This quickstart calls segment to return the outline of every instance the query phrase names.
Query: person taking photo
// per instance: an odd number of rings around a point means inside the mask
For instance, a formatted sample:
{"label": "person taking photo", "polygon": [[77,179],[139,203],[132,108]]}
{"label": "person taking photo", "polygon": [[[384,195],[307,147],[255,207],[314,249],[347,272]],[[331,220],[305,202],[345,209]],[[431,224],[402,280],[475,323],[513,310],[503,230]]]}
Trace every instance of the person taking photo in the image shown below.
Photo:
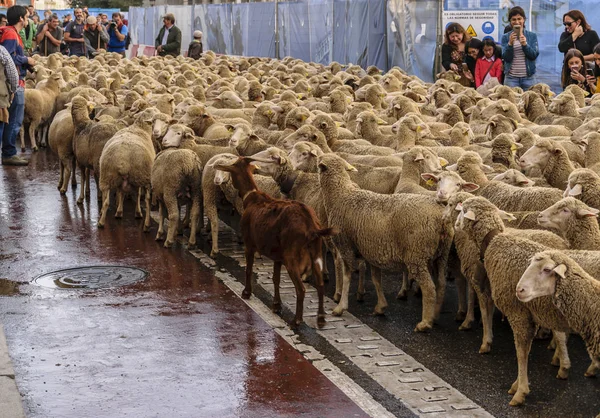
{"label": "person taking photo", "polygon": [[109,52],[116,52],[120,54],[125,58],[126,43],[126,39],[128,32],[128,28],[123,22],[120,12],[116,12],[112,14],[112,21],[108,25],[108,30],[109,40],[107,50]]}
{"label": "person taking photo", "polygon": [[526,16],[524,11],[519,5],[510,9],[508,17],[513,30],[503,35],[502,40],[502,45],[505,77],[504,84],[510,87],[519,87],[526,91],[536,83],[536,60],[539,55],[539,49],[537,35],[533,32],[529,31],[525,29]]}

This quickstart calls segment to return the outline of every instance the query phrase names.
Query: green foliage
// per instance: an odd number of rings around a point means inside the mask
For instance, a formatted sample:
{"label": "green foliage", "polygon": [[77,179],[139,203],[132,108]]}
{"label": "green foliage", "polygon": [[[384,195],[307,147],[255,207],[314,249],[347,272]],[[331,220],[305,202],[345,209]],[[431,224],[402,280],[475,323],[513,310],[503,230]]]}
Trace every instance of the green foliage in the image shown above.
{"label": "green foliage", "polygon": [[143,0],[71,0],[71,7],[82,7],[86,6],[89,8],[118,8],[125,12],[130,7],[137,7],[142,6]]}

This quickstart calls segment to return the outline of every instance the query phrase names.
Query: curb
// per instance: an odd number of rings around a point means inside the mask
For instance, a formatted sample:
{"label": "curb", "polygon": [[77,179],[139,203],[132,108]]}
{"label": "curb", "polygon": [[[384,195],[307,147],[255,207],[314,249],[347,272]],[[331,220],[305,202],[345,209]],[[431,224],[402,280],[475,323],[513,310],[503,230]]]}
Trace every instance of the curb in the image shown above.
{"label": "curb", "polygon": [[15,379],[15,375],[11,360],[9,356],[4,330],[2,324],[0,324],[0,410],[3,418],[25,418],[20,392],[17,387]]}

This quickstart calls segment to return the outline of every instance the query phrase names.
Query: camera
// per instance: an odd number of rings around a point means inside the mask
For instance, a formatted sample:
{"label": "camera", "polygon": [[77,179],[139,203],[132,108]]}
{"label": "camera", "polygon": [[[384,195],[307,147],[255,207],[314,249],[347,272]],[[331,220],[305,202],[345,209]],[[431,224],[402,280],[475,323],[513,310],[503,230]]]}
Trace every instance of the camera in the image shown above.
{"label": "camera", "polygon": [[118,24],[114,21],[112,19],[109,23],[109,26],[112,27],[116,27],[117,25]]}

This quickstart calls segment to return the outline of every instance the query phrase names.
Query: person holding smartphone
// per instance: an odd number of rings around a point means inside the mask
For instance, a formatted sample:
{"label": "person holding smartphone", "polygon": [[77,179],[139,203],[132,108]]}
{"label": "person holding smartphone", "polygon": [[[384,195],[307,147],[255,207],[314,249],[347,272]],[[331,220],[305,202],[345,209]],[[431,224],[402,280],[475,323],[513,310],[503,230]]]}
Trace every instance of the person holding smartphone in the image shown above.
{"label": "person holding smartphone", "polygon": [[594,68],[588,68],[586,79],[590,87],[591,93],[600,93],[600,85],[599,81],[600,77],[600,43],[594,46],[593,53],[594,61],[595,65]]}
{"label": "person holding smartphone", "polygon": [[565,54],[571,49],[577,49],[582,53],[586,61],[594,61],[593,49],[600,41],[600,39],[596,31],[592,30],[585,17],[581,11],[577,10],[572,10],[563,15],[563,23],[565,30],[561,35],[558,47],[559,51]]}
{"label": "person holding smartphone", "polygon": [[577,49],[574,48],[569,50],[565,56],[562,72],[561,79],[563,89],[570,85],[577,85],[581,88],[589,93],[592,93],[592,85],[587,78],[587,72],[583,54]]}
{"label": "person holding smartphone", "polygon": [[510,9],[508,16],[513,30],[503,35],[501,43],[503,54],[505,79],[504,84],[510,87],[520,87],[524,90],[528,90],[531,87],[536,84],[536,60],[539,55],[539,51],[537,35],[533,32],[525,30],[525,24],[526,18],[524,10],[519,5]]}

